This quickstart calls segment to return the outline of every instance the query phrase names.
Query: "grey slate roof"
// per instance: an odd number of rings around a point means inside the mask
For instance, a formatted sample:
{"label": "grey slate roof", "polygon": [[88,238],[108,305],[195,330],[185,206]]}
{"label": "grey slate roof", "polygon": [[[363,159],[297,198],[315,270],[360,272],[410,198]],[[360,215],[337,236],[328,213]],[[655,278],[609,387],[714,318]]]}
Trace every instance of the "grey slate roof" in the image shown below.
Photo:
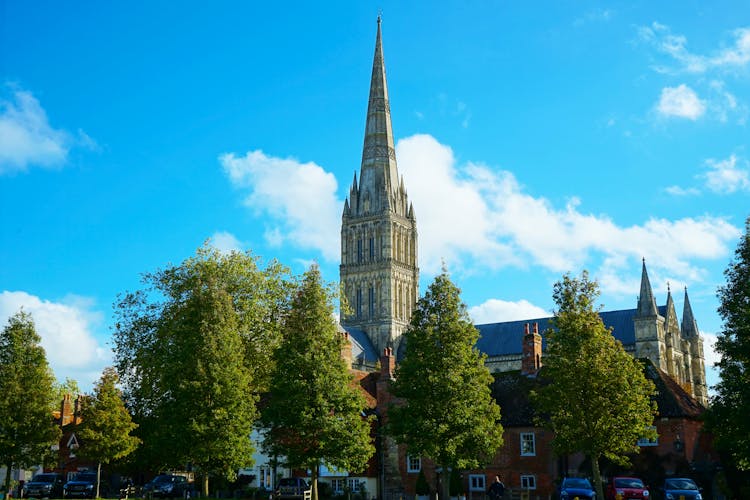
{"label": "grey slate roof", "polygon": [[352,358],[362,363],[375,363],[379,358],[378,354],[375,350],[367,334],[363,331],[352,327],[343,327],[349,335],[352,345]]}
{"label": "grey slate roof", "polygon": [[[551,317],[475,325],[481,334],[476,346],[479,351],[490,357],[510,355],[520,355],[522,348],[522,337],[524,333],[524,325],[538,323],[539,331],[542,336],[543,350],[546,350],[546,340],[545,331],[551,327]],[[600,315],[606,327],[611,328],[614,336],[625,346],[634,345],[635,339],[634,318],[637,312],[636,308],[632,309],[600,312]],[[378,360],[379,356],[365,332],[356,328],[346,327],[352,341],[352,349],[353,358],[365,363],[373,363]],[[666,316],[666,306],[658,306],[659,315]],[[402,343],[396,358],[401,359],[405,345]]]}
{"label": "grey slate roof", "polygon": [[[546,340],[545,331],[551,327],[551,317],[525,320],[477,325],[476,326],[480,333],[480,337],[476,345],[479,351],[491,356],[517,355],[521,353],[522,345],[522,337],[524,333],[524,325],[529,324],[531,329],[534,322],[539,324],[539,332],[542,336],[543,350],[546,350]],[[636,309],[621,310],[600,312],[600,315],[606,327],[612,328],[613,335],[625,345],[633,345],[635,341],[634,317],[637,311]],[[659,306],[659,314],[664,315],[666,311],[666,306]]]}

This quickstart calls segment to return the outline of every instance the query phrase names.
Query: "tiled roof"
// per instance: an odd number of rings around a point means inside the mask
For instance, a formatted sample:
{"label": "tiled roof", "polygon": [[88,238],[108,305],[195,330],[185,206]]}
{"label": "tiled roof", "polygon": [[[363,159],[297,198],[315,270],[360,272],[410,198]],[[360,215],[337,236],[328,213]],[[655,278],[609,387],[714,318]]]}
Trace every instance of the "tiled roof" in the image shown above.
{"label": "tiled roof", "polygon": [[[494,380],[491,389],[493,396],[501,408],[501,423],[507,427],[524,427],[533,426],[536,414],[528,395],[532,389],[540,387],[544,379],[544,367],[539,377],[531,378],[523,375],[518,371],[503,372],[493,374]],[[658,417],[665,418],[685,418],[692,419],[699,418],[705,409],[667,374],[657,369],[649,360],[641,360],[644,364],[646,377],[654,382],[657,392],[655,398],[658,408]]]}

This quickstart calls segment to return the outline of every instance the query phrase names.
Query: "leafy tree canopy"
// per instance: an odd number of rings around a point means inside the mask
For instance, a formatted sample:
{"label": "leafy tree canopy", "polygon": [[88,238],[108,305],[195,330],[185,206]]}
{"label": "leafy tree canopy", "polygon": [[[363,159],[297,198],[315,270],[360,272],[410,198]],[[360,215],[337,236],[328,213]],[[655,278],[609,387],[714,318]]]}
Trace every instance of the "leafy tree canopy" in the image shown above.
{"label": "leafy tree canopy", "polygon": [[716,350],[722,355],[718,365],[721,379],[715,388],[716,394],[712,400],[709,415],[710,426],[714,433],[718,447],[729,454],[737,468],[746,471],[750,470],[750,388],[750,216],[745,223],[745,232],[740,239],[733,260],[725,271],[726,284],[718,289],[720,304],[718,311],[723,320],[723,327],[716,344]]}
{"label": "leafy tree canopy", "polygon": [[485,365],[485,357],[475,347],[479,334],[469,318],[465,306],[460,299],[460,292],[445,271],[437,277],[417,304],[409,326],[402,339],[406,346],[404,358],[398,366],[390,390],[398,400],[388,411],[388,432],[400,443],[405,444],[410,454],[428,457],[444,470],[443,483],[446,495],[449,482],[448,472],[450,468],[467,469],[476,468],[491,460],[503,442],[499,407],[491,396],[490,387],[492,377]]}
{"label": "leafy tree canopy", "polygon": [[545,423],[555,431],[553,446],[559,454],[582,452],[591,459],[595,486],[603,499],[598,460],[603,456],[616,463],[627,464],[629,454],[638,452],[637,440],[642,437],[656,437],[650,429],[656,414],[656,405],[651,397],[656,392],[653,383],[645,377],[643,365],[628,354],[602,322],[596,302],[599,294],[597,282],[589,280],[588,272],[584,271],[579,279],[567,274],[554,285],[553,297],[557,307],[553,320],[554,330],[547,330],[547,347],[542,374],[547,383],[533,395],[539,412],[550,417]]}
{"label": "leafy tree canopy", "polygon": [[[15,467],[29,467],[39,463],[49,450],[51,445],[57,443],[60,438],[60,430],[53,420],[50,408],[53,392],[54,377],[48,365],[45,352],[40,344],[41,338],[37,333],[31,316],[21,310],[9,318],[8,323],[0,334],[0,407],[0,464],[5,466],[8,472]],[[8,491],[10,480],[10,474],[6,474],[4,489]]]}
{"label": "leafy tree canopy", "polygon": [[143,441],[140,461],[157,468],[194,466],[204,474],[203,494],[208,494],[208,475],[233,477],[238,469],[252,464],[253,447],[249,437],[257,415],[255,404],[259,393],[267,389],[273,360],[271,354],[278,344],[280,336],[279,325],[287,303],[288,288],[287,271],[275,261],[261,269],[257,258],[248,253],[233,252],[225,254],[205,245],[195,255],[179,264],[143,276],[144,289],[123,295],[116,305],[115,357],[117,370],[123,383],[126,402],[139,426],[138,435]]}
{"label": "leafy tree canopy", "polygon": [[313,475],[313,495],[317,496],[317,469],[322,464],[342,470],[357,472],[363,470],[374,452],[368,420],[362,416],[366,402],[341,355],[344,339],[337,327],[333,312],[333,301],[338,295],[337,289],[324,286],[317,266],[313,266],[304,276],[294,292],[290,310],[283,326],[283,340],[274,357],[277,374],[272,380],[267,403],[263,410],[262,422],[265,430],[265,446],[268,454],[285,458],[286,463],[291,467],[311,470]]}

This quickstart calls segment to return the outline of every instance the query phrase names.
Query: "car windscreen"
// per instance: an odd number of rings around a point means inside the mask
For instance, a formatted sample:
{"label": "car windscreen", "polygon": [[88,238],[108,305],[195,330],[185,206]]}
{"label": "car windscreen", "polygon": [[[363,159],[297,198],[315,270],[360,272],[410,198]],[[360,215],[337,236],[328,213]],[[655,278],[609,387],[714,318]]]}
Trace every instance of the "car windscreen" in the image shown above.
{"label": "car windscreen", "polygon": [[671,479],[666,481],[666,489],[681,490],[698,490],[697,486],[692,480],[688,479]]}
{"label": "car windscreen", "polygon": [[591,488],[590,483],[585,479],[579,479],[573,478],[571,479],[566,479],[564,485],[565,487],[574,488]]}
{"label": "car windscreen", "polygon": [[644,489],[644,484],[640,479],[630,478],[617,478],[614,483],[616,488],[625,488]]}
{"label": "car windscreen", "polygon": [[155,483],[169,483],[173,482],[173,477],[171,476],[158,476],[152,481]]}
{"label": "car windscreen", "polygon": [[76,481],[87,481],[91,482],[96,481],[96,474],[92,473],[77,473],[74,479]]}
{"label": "car windscreen", "polygon": [[39,474],[33,478],[34,483],[35,482],[46,483],[53,483],[57,477],[53,474]]}

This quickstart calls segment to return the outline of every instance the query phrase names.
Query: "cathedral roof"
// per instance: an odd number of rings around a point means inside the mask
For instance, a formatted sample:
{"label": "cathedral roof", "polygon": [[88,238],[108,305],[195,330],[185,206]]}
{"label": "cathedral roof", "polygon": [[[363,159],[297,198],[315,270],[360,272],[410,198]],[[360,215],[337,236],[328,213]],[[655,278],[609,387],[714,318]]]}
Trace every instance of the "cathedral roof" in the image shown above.
{"label": "cathedral roof", "polygon": [[[543,332],[552,327],[551,317],[542,318],[515,321],[475,325],[481,334],[476,346],[479,351],[491,356],[517,355],[521,353],[522,344],[521,340],[524,333],[524,325],[538,323],[543,344],[542,348],[546,351],[546,337]],[[635,344],[634,318],[637,313],[637,309],[620,310],[600,312],[600,316],[606,327],[611,328],[614,336],[625,346]],[[666,310],[666,306],[659,306],[659,314],[664,315]]]}
{"label": "cathedral roof", "polygon": [[362,330],[347,326],[342,328],[349,334],[352,347],[352,359],[355,360],[360,364],[373,364],[380,358],[367,334]]}

